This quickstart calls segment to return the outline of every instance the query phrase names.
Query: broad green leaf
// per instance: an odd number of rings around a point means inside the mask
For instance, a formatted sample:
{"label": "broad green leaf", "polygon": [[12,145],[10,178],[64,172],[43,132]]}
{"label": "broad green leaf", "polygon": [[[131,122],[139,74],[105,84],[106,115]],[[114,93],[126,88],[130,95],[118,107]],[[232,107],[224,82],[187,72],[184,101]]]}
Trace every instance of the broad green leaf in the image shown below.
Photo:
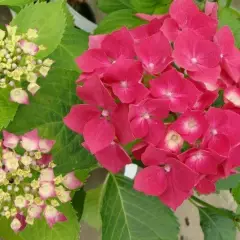
{"label": "broad green leaf", "polygon": [[[14,122],[9,126],[9,131],[19,133],[23,133],[36,128],[39,130],[41,136],[50,139],[55,139],[56,143],[53,149],[53,154],[54,160],[57,165],[56,172],[63,174],[78,169],[82,170],[92,168],[96,163],[94,157],[85,150],[81,145],[82,137],[68,129],[63,123],[63,119],[69,112],[72,105],[79,103],[79,101],[76,95],[76,87],[75,82],[79,75],[79,72],[71,69],[75,69],[75,61],[69,56],[75,56],[76,54],[80,54],[86,44],[86,38],[78,38],[78,34],[71,34],[76,31],[69,29],[65,34],[61,44],[51,56],[51,58],[57,63],[46,78],[40,80],[40,84],[41,88],[37,94],[30,99],[31,104],[28,106],[20,106]],[[69,63],[64,66],[65,59],[69,59]],[[79,46],[79,49],[76,53],[77,46]]]}
{"label": "broad green leaf", "polygon": [[27,227],[24,231],[20,233],[20,236],[25,240],[78,240],[79,238],[80,230],[80,226],[75,212],[71,204],[65,204],[64,206],[60,207],[60,211],[64,213],[68,220],[68,221],[60,223],[57,223],[52,229],[47,225],[46,221],[42,219],[38,220],[36,220],[33,226],[27,226]]}
{"label": "broad green leaf", "polygon": [[236,228],[234,222],[229,218],[219,215],[216,214],[216,212],[210,209],[206,208],[199,208],[200,220],[200,224],[204,233],[205,238],[203,239],[208,240],[236,240]]}
{"label": "broad green leaf", "polygon": [[156,9],[164,6],[170,3],[173,0],[130,0],[131,3],[135,11],[137,12],[151,14],[156,13]]}
{"label": "broad green leaf", "polygon": [[118,10],[127,9],[131,9],[132,7],[130,3],[130,0],[102,0],[98,0],[98,6],[102,11],[106,13],[110,13]]}
{"label": "broad green leaf", "polygon": [[87,223],[91,226],[96,229],[100,229],[101,225],[100,206],[102,190],[102,186],[99,187],[95,189],[91,190],[90,190],[86,193],[86,197],[85,199],[83,215],[81,220]]}
{"label": "broad green leaf", "polygon": [[75,58],[81,54],[82,52],[88,48],[88,34],[82,30],[81,29],[71,28],[67,28],[67,34],[65,34],[61,42],[58,47],[54,52],[53,54],[48,57],[57,59],[54,66],[59,68],[73,70],[78,72],[79,70],[75,62]]}
{"label": "broad green leaf", "polygon": [[18,105],[17,103],[10,102],[10,89],[2,89],[1,87],[0,92],[0,117],[0,131],[2,128],[6,128],[13,119],[17,111]]}
{"label": "broad green leaf", "polygon": [[32,4],[24,8],[12,21],[11,25],[18,25],[18,33],[25,33],[29,28],[38,29],[39,36],[36,40],[36,43],[40,45],[44,45],[47,49],[39,53],[38,56],[42,58],[47,56],[55,50],[61,41],[64,31],[66,23],[66,18],[64,13],[62,3],[63,5],[63,0],[57,0],[59,1],[48,3],[40,3]]}
{"label": "broad green leaf", "polygon": [[0,218],[0,239],[5,240],[25,240],[23,239],[18,235],[14,233],[10,226],[10,224],[11,222],[5,218]]}
{"label": "broad green leaf", "polygon": [[146,22],[134,16],[134,12],[131,10],[130,10],[124,9],[126,10],[121,10],[113,12],[106,16],[100,23],[95,31],[95,34],[106,33],[113,32],[111,31],[116,30],[124,26],[125,26],[129,28],[133,28],[145,23],[147,23]]}
{"label": "broad green leaf", "polygon": [[0,0],[0,5],[15,6],[21,6],[27,4],[28,4],[34,1],[35,0]]}
{"label": "broad green leaf", "polygon": [[233,32],[234,36],[235,36],[235,40],[237,47],[240,47],[240,14],[236,10],[229,8],[224,8],[219,11],[219,27],[225,26],[229,26]]}
{"label": "broad green leaf", "polygon": [[240,204],[240,184],[238,184],[238,186],[232,189],[232,194],[234,198],[235,201],[239,204]]}
{"label": "broad green leaf", "polygon": [[235,174],[230,176],[226,179],[219,180],[216,185],[217,190],[228,190],[228,189],[236,187],[239,183],[240,185],[240,174]]}
{"label": "broad green leaf", "polygon": [[109,175],[108,179],[106,183],[105,190],[101,207],[102,225],[102,240],[169,240],[178,240],[179,225],[176,218],[170,209],[161,203],[157,197],[151,197],[135,191],[131,180],[120,176]]}

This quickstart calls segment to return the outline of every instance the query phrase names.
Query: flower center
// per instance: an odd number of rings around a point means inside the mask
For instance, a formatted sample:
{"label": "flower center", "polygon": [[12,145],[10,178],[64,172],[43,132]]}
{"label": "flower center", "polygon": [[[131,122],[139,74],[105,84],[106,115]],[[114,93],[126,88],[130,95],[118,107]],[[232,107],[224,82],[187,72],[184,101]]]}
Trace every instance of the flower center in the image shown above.
{"label": "flower center", "polygon": [[120,85],[122,86],[120,87],[127,88],[128,86],[128,85],[127,81],[121,81]]}
{"label": "flower center", "polygon": [[171,170],[171,166],[167,164],[167,165],[164,166],[164,170],[167,172],[170,172]]}
{"label": "flower center", "polygon": [[198,62],[197,59],[198,58],[192,58],[191,61],[194,65],[195,64]]}
{"label": "flower center", "polygon": [[150,117],[149,112],[148,114],[147,112],[143,114],[142,117],[144,119],[150,119],[151,115]]}
{"label": "flower center", "polygon": [[103,110],[102,113],[103,118],[104,117],[108,117],[109,115],[109,111],[107,110]]}

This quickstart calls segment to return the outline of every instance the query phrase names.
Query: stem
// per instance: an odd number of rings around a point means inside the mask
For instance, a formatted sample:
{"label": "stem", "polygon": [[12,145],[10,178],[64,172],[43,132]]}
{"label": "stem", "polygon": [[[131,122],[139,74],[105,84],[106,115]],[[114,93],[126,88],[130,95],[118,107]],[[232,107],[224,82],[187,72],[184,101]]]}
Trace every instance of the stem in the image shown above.
{"label": "stem", "polygon": [[225,7],[229,8],[231,6],[232,2],[232,0],[227,0],[226,6]]}

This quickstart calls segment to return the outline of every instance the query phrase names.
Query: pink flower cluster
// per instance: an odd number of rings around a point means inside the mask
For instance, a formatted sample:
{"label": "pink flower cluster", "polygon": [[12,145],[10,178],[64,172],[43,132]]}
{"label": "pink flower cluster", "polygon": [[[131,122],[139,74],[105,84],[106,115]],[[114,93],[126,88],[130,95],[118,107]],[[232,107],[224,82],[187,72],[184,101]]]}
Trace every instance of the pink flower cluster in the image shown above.
{"label": "pink flower cluster", "polygon": [[11,219],[11,228],[16,232],[22,231],[26,226],[28,224],[33,225],[35,220],[44,216],[49,226],[51,227],[58,222],[62,222],[68,220],[62,212],[58,211],[58,207],[62,204],[71,201],[71,191],[82,186],[82,184],[75,176],[73,172],[68,174],[65,176],[55,176],[53,168],[56,166],[52,161],[52,156],[50,152],[55,142],[56,141],[39,138],[37,130],[34,130],[21,136],[17,136],[13,134],[3,131],[3,138],[0,160],[0,210],[1,216]]}
{"label": "pink flower cluster", "polygon": [[[149,195],[157,196],[160,200],[173,209],[177,208],[182,202],[193,194],[193,188],[204,195],[215,191],[215,181],[235,173],[235,168],[240,166],[240,132],[239,123],[240,91],[239,87],[240,75],[240,52],[235,46],[233,34],[227,26],[217,30],[218,23],[217,14],[218,5],[207,1],[205,13],[201,12],[192,0],[175,0],[171,5],[169,14],[164,16],[137,14],[150,22],[129,31],[124,27],[110,34],[90,36],[89,49],[83,55],[77,58],[77,64],[83,72],[78,80],[77,94],[85,103],[73,106],[70,112],[64,119],[65,124],[74,131],[83,135],[85,141],[84,146],[94,155],[101,165],[113,173],[117,173],[127,164],[131,163],[131,158],[141,160],[145,167],[137,175],[135,179],[134,188]],[[224,92],[224,101],[221,108],[216,108],[212,106],[219,96],[220,90]],[[126,151],[132,146],[131,152]]]}

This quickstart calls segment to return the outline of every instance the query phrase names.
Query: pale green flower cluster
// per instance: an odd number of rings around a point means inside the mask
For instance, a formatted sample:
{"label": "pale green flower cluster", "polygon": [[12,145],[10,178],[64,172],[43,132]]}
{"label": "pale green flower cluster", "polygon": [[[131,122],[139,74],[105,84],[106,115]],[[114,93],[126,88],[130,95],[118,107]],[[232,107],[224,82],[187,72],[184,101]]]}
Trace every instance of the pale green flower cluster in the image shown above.
{"label": "pale green flower cluster", "polygon": [[[17,26],[7,26],[7,31],[0,30],[0,88],[8,88],[12,89],[11,92],[10,97],[12,101],[17,102],[21,104],[28,104],[28,95],[25,89],[33,95],[41,88],[37,82],[37,81],[40,76],[46,77],[53,63],[52,59],[46,59],[42,60],[37,57],[37,53],[45,49],[45,47],[40,45],[35,44],[34,41],[38,38],[38,34],[37,30],[33,29],[29,29],[26,34],[17,34]],[[28,84],[24,84],[25,81]]]}

